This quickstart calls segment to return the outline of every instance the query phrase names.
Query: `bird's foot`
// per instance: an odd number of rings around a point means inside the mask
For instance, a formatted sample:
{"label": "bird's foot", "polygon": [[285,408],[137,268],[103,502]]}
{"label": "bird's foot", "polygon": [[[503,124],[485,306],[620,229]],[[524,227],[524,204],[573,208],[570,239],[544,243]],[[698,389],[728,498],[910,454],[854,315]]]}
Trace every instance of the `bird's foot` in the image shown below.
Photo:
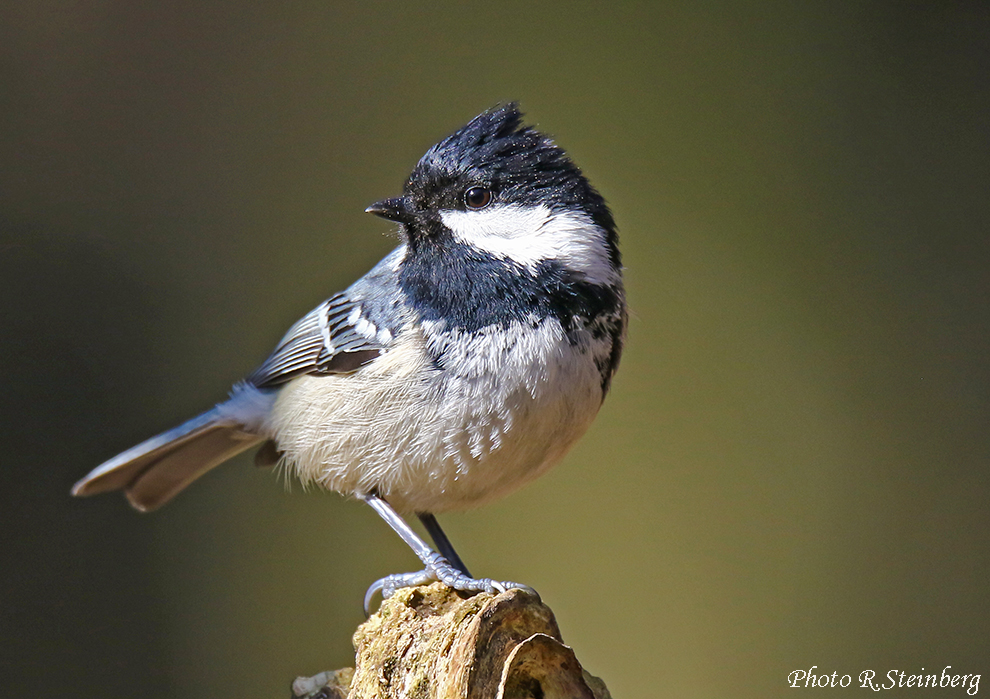
{"label": "bird's foot", "polygon": [[486,592],[496,594],[512,589],[519,589],[536,594],[535,590],[529,586],[509,581],[496,581],[489,578],[474,579],[466,575],[456,568],[445,558],[437,553],[432,553],[426,561],[426,568],[420,571],[390,575],[376,581],[367,590],[364,601],[365,614],[370,616],[371,603],[376,593],[381,592],[383,600],[389,598],[399,589],[427,584],[438,581],[460,592],[475,593]]}

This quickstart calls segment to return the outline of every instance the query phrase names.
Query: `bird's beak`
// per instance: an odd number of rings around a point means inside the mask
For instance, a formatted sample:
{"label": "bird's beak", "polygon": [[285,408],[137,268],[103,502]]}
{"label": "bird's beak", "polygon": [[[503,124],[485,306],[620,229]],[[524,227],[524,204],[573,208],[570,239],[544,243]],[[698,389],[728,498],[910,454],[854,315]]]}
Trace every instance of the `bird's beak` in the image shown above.
{"label": "bird's beak", "polygon": [[377,202],[366,208],[365,212],[374,214],[386,219],[406,224],[412,223],[414,218],[413,214],[408,208],[406,199],[403,197],[396,197],[382,200]]}

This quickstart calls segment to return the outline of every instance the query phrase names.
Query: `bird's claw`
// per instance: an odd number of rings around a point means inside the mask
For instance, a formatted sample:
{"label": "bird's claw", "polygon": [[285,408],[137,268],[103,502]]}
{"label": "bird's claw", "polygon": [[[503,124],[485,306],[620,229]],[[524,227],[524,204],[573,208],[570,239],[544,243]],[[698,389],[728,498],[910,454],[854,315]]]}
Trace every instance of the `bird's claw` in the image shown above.
{"label": "bird's claw", "polygon": [[389,575],[374,582],[367,590],[364,600],[364,609],[366,616],[370,616],[371,604],[375,595],[380,592],[383,600],[387,599],[400,589],[422,585],[438,581],[458,591],[474,594],[484,592],[495,594],[505,592],[512,589],[520,589],[538,596],[535,590],[529,586],[509,581],[496,581],[490,578],[475,579],[463,574],[438,553],[434,553],[426,560],[426,568],[421,571]]}

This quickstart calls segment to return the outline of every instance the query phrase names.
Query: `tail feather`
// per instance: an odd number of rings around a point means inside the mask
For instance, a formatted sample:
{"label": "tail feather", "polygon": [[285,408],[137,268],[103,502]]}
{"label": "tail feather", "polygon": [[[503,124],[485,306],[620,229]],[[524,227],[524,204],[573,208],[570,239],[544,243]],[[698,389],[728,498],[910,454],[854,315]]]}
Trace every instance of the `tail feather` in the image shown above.
{"label": "tail feather", "polygon": [[73,495],[84,496],[116,490],[124,490],[128,499],[134,507],[142,511],[150,511],[162,505],[203,474],[236,455],[264,441],[262,436],[245,431],[242,424],[214,409],[196,417],[177,427],[150,439],[122,453],[99,466],[73,487]]}

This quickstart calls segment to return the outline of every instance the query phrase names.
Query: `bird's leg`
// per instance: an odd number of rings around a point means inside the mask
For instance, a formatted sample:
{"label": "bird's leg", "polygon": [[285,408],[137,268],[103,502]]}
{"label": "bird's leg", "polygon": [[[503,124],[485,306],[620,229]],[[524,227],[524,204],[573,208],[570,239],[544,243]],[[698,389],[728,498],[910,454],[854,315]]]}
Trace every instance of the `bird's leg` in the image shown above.
{"label": "bird's leg", "polygon": [[[389,598],[395,591],[404,587],[416,586],[435,581],[439,581],[458,591],[475,593],[484,592],[496,593],[512,589],[522,589],[535,592],[527,586],[512,582],[495,581],[489,578],[474,579],[457,568],[445,557],[431,549],[427,543],[418,535],[386,501],[373,494],[359,496],[382,517],[413,551],[425,566],[424,570],[416,572],[390,575],[377,581],[371,585],[366,593],[364,603],[365,613],[370,614],[370,604],[375,594],[380,591],[384,599]],[[451,547],[446,537],[442,536],[446,547]],[[438,543],[438,547],[445,546]]]}
{"label": "bird's leg", "polygon": [[418,517],[432,538],[439,552],[457,569],[467,577],[472,577],[467,568],[454,549],[448,538],[440,526],[435,516],[430,513],[419,513]]}

